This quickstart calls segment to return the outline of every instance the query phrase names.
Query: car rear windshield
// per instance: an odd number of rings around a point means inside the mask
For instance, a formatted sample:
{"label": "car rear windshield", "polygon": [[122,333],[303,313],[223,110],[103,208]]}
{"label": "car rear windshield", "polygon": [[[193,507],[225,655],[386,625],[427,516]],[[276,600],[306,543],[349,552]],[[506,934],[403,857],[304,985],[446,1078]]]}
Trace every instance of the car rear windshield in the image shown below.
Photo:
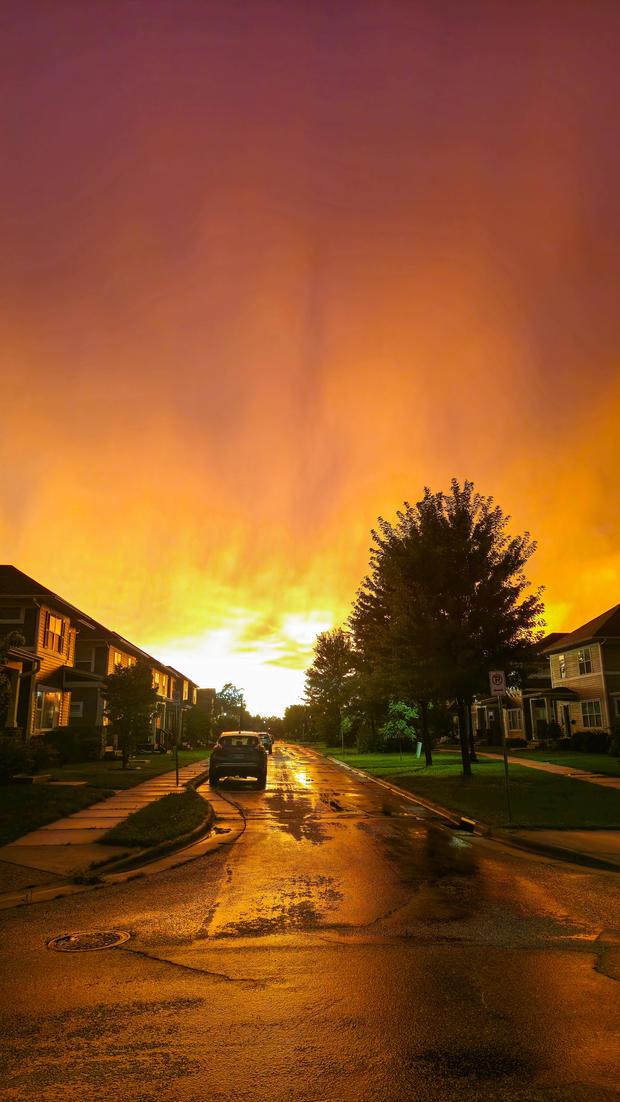
{"label": "car rear windshield", "polygon": [[259,741],[257,736],[245,735],[223,736],[219,739],[220,745],[227,747],[235,746],[242,747],[249,747],[256,746]]}

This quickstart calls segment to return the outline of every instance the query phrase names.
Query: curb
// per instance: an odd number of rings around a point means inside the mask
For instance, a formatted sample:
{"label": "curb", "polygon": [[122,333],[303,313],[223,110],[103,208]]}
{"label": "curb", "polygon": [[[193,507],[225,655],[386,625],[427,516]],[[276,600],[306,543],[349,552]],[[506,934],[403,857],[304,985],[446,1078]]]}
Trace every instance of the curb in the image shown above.
{"label": "curb", "polygon": [[373,775],[359,768],[350,766],[336,758],[328,758],[333,762],[350,772],[364,779],[369,780],[411,802],[417,803],[440,816],[453,828],[494,840],[521,850],[535,853],[539,855],[605,871],[620,873],[620,864],[571,849],[514,836],[508,831],[486,825],[432,803]]}
{"label": "curb", "polygon": [[[199,844],[203,839],[206,846],[211,840],[213,845],[199,853],[187,857],[188,862],[207,852],[233,842],[239,835],[219,835],[213,828],[217,818],[211,802],[205,800],[208,810],[202,823],[191,832],[172,841],[125,857],[113,859],[84,873],[58,879],[57,881],[0,895],[0,910],[12,909],[38,902],[48,902],[61,897],[97,890],[138,876],[151,865]],[[208,770],[185,782],[184,787],[199,787],[208,778]],[[181,860],[176,864],[186,863]],[[85,878],[80,881],[80,874]]]}
{"label": "curb", "polygon": [[207,802],[208,810],[202,823],[191,832],[153,847],[120,858],[105,860],[100,864],[92,865],[83,873],[67,879],[72,883],[83,883],[82,877],[88,879],[91,870],[93,878],[103,880],[108,873],[115,873],[140,868],[160,858],[192,844],[211,832],[215,818],[215,814],[210,803]]}

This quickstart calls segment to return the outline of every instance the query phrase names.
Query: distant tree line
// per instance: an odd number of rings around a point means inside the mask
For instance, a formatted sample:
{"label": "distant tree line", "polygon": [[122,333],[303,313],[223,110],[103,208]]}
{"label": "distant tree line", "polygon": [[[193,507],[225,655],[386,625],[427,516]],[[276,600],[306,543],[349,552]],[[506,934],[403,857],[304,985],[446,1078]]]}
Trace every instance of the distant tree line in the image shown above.
{"label": "distant tree line", "polygon": [[380,748],[416,736],[422,741],[426,764],[432,764],[432,747],[437,738],[453,730],[456,719],[464,774],[469,776],[474,755],[470,708],[476,694],[488,694],[488,671],[504,669],[510,684],[518,685],[543,634],[541,591],[530,592],[524,569],[536,546],[528,534],[510,537],[506,530],[510,520],[491,499],[474,491],[473,482],[452,480],[450,493],[424,491],[424,497],[414,505],[405,502],[393,524],[380,517],[373,532],[369,569],[358,590],[347,623],[317,636],[313,661],[306,674],[304,716],[296,714],[297,726],[314,738],[333,744],[357,744],[360,749]]}

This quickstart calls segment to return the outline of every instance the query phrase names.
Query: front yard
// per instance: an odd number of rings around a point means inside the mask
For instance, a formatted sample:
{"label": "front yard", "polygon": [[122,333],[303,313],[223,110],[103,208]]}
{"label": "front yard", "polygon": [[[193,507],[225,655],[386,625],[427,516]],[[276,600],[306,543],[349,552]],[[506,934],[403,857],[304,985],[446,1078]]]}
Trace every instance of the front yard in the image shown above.
{"label": "front yard", "polygon": [[355,751],[328,748],[324,753],[349,765],[391,782],[407,791],[460,816],[465,816],[490,826],[557,829],[617,829],[620,824],[620,791],[587,782],[513,763],[509,764],[509,786],[512,820],[508,819],[503,761],[480,757],[472,766],[472,778],[463,778],[460,755],[452,752],[434,753],[434,766],[426,768],[423,760],[407,754],[360,754]]}

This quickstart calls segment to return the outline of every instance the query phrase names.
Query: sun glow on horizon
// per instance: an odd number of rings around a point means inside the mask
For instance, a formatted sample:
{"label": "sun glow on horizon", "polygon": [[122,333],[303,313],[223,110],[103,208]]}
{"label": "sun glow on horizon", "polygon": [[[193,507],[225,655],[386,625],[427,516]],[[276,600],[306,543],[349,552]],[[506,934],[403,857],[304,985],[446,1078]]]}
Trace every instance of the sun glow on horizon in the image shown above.
{"label": "sun glow on horizon", "polygon": [[242,20],[231,5],[195,5],[194,43],[172,3],[128,5],[43,5],[33,21],[27,4],[11,4],[0,112],[5,145],[0,204],[7,225],[0,262],[5,377],[0,462],[0,556],[120,634],[211,688],[232,682],[245,689],[250,710],[271,715],[300,700],[316,634],[344,623],[368,566],[372,527],[409,502],[467,478],[511,515],[510,534],[530,531],[539,546],[526,571],[534,588],[543,585],[549,631],[571,631],[620,601],[620,439],[618,178],[611,141],[620,76],[614,44],[620,32],[620,7],[593,0],[567,15],[562,0],[539,6],[472,4],[472,18],[447,21],[442,6],[382,3],[379,23],[371,0],[359,0],[336,16],[312,4],[249,4]]}

